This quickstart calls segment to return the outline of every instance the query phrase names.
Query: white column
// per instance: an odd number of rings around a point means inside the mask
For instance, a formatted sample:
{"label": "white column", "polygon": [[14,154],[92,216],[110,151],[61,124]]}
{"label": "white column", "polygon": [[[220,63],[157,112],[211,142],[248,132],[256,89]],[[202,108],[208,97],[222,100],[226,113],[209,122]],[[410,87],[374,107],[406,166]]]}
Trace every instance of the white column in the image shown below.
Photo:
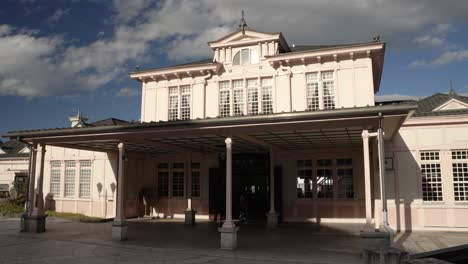
{"label": "white column", "polygon": [[31,215],[33,210],[35,206],[35,180],[37,153],[37,143],[33,143],[31,147],[31,157],[30,164],[28,193],[28,215]]}
{"label": "white column", "polygon": [[43,215],[44,209],[43,185],[44,168],[45,156],[46,149],[45,144],[41,144],[41,156],[39,172],[38,183],[37,181],[38,187],[37,208],[36,215]]}
{"label": "white column", "polygon": [[363,130],[362,134],[363,142],[363,149],[364,171],[365,193],[365,205],[366,219],[366,223],[361,231],[365,232],[375,232],[375,228],[372,224],[372,218],[371,195],[371,181],[370,168],[369,145],[369,134],[368,130]]}
{"label": "white column", "polygon": [[232,221],[232,139],[228,137],[228,138],[225,139],[226,149],[226,217],[225,221],[223,225],[223,228],[234,228],[235,226],[233,222]]}
{"label": "white column", "polygon": [[114,220],[114,222],[121,223],[125,223],[124,204],[124,162],[125,162],[124,158],[125,146],[122,142],[118,144],[119,155],[118,156],[118,172],[117,193],[117,207],[116,216]]}
{"label": "white column", "polygon": [[275,158],[274,153],[271,149],[270,152],[270,209],[269,213],[272,214],[276,213],[275,212],[275,191],[274,166]]}

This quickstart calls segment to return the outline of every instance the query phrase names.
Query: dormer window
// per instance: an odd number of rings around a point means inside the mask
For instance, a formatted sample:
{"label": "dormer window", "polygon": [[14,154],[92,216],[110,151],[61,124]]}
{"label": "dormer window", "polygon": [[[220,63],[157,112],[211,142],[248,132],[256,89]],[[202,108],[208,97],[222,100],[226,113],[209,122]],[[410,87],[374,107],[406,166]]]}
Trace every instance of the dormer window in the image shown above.
{"label": "dormer window", "polygon": [[254,64],[258,64],[259,62],[259,58],[257,52],[253,50],[247,48],[239,50],[234,56],[233,59],[233,65],[241,65]]}

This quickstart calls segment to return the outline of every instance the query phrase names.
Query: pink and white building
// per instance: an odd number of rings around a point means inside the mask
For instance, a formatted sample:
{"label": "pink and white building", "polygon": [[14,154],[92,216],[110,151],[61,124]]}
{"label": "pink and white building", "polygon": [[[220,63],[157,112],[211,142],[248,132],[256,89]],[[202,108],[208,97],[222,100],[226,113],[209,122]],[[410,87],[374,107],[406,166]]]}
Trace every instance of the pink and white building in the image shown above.
{"label": "pink and white building", "polygon": [[[28,220],[40,231],[43,211],[46,206],[58,211],[73,212],[105,218],[114,218],[113,236],[118,239],[126,239],[126,218],[147,215],[170,217],[194,216],[200,219],[225,219],[221,232],[222,247],[235,248],[237,227],[234,223],[240,216],[274,225],[278,222],[329,222],[362,223],[364,232],[384,231],[386,222],[382,212],[382,193],[386,194],[389,227],[395,230],[468,230],[468,98],[454,93],[433,95],[418,102],[375,103],[375,94],[379,91],[386,44],[377,40],[367,43],[321,46],[289,46],[282,33],[267,33],[242,28],[220,39],[208,43],[214,54],[207,60],[161,68],[135,71],[129,76],[142,85],[141,122],[131,123],[120,122],[90,125],[77,120],[77,127],[9,132],[4,136],[33,144],[31,173],[38,196],[38,203],[30,202]],[[381,177],[385,183],[382,191]]]}

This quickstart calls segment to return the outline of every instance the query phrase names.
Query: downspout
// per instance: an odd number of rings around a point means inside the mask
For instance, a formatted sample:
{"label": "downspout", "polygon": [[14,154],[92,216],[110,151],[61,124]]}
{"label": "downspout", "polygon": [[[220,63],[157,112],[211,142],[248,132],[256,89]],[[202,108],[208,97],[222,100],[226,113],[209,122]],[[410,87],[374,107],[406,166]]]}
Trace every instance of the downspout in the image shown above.
{"label": "downspout", "polygon": [[207,83],[207,79],[211,77],[211,75],[212,75],[210,71],[208,71],[208,74],[204,76],[201,77],[204,79],[204,84],[203,82],[204,87],[203,92],[204,93],[203,96],[203,118],[206,118],[206,95]]}
{"label": "downspout", "polygon": [[382,204],[383,225],[385,229],[389,235],[389,245],[392,246],[393,244],[393,231],[390,226],[388,222],[388,215],[386,195],[385,181],[384,177],[385,173],[384,162],[384,144],[382,123],[383,119],[383,115],[380,111],[379,116],[378,141],[379,163],[379,176],[381,184],[380,185]]}

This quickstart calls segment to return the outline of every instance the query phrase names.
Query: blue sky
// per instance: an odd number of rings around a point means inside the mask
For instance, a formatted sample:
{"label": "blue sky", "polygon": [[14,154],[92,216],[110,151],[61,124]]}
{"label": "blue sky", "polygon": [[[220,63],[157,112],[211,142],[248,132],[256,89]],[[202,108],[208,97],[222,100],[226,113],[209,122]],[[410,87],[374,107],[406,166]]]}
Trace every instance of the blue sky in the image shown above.
{"label": "blue sky", "polygon": [[383,78],[378,99],[416,98],[450,90],[448,81],[453,80],[455,90],[459,93],[468,94],[468,18],[465,13],[468,8],[468,2],[452,0],[443,1],[433,0],[344,0],[326,1],[294,0],[290,1],[264,0],[249,1],[209,0],[192,1],[188,0],[169,1],[131,0],[3,0],[0,11],[0,134],[13,130],[69,126],[67,117],[76,114],[78,108],[92,121],[113,117],[129,120],[138,120],[140,115],[140,84],[130,79],[127,74],[138,64],[142,69],[171,65],[210,57],[211,53],[206,43],[237,29],[241,9],[245,9],[247,23],[251,29],[269,32],[282,31],[290,45],[366,42],[378,33],[387,44]]}

